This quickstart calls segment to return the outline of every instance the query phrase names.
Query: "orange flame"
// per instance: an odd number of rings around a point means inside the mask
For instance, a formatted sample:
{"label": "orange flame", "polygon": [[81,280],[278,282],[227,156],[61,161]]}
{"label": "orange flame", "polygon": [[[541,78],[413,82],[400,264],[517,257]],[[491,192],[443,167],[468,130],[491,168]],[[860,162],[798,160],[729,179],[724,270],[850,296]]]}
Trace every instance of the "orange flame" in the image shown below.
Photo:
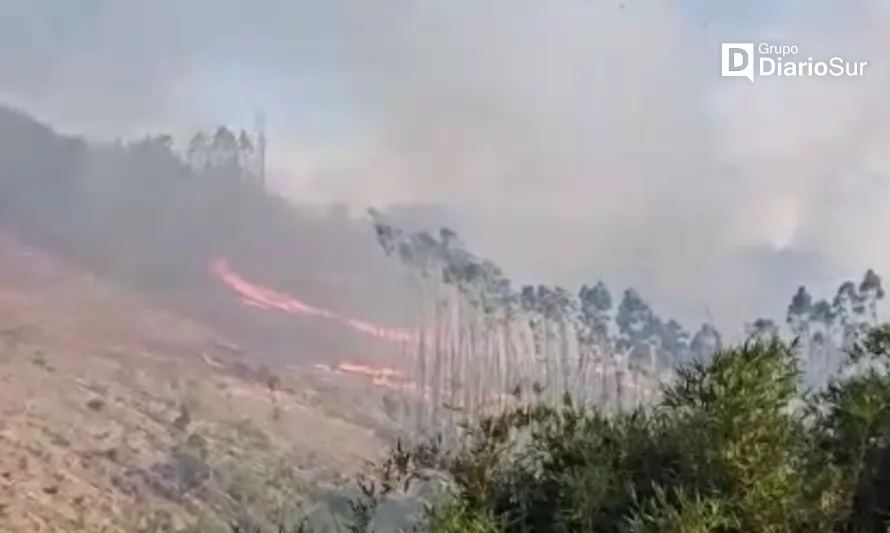
{"label": "orange flame", "polygon": [[[369,335],[379,339],[402,343],[417,342],[419,335],[411,330],[386,328],[353,318],[345,317],[337,313],[303,303],[289,295],[249,282],[231,270],[225,259],[217,259],[210,264],[210,271],[239,296],[243,304],[263,310],[275,310],[298,316],[313,316],[334,320],[355,331]],[[314,369],[328,373],[350,374],[370,379],[374,385],[428,401],[432,398],[430,385],[423,387],[411,380],[405,372],[391,368],[370,366],[356,362],[341,362],[334,368],[319,364],[314,365]],[[504,401],[505,395],[493,395],[494,400]]]}
{"label": "orange flame", "polygon": [[308,305],[287,294],[275,291],[252,283],[241,277],[230,269],[225,259],[215,259],[210,266],[211,272],[231,289],[239,295],[243,304],[266,310],[276,310],[299,316],[315,316],[337,321],[353,330],[373,336],[377,338],[397,342],[413,342],[417,336],[409,330],[386,328],[353,318],[345,317],[331,311]]}

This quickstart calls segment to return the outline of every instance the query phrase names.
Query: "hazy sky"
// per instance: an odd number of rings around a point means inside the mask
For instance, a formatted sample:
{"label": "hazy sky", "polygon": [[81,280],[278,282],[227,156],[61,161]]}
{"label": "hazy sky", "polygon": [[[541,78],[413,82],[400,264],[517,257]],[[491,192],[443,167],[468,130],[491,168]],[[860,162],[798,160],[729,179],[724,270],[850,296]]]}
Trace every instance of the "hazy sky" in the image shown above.
{"label": "hazy sky", "polygon": [[[726,3],[703,0],[257,0],[250,2],[227,0],[0,0],[0,98],[68,130],[106,137],[161,130],[180,132],[224,122],[250,127],[258,105],[266,111],[276,183],[293,196],[315,200],[344,200],[360,205],[416,200],[455,205],[458,227],[470,241],[521,276],[572,282],[603,277],[618,285],[634,283],[660,305],[687,316],[701,316],[707,306],[721,322],[739,321],[765,306],[778,314],[797,282],[858,275],[870,264],[890,274],[890,250],[880,238],[890,223],[887,213],[890,128],[890,7],[886,0],[752,0]],[[798,45],[802,56],[839,57],[870,62],[866,76],[855,79],[724,79],[719,76],[720,41],[748,41]]]}

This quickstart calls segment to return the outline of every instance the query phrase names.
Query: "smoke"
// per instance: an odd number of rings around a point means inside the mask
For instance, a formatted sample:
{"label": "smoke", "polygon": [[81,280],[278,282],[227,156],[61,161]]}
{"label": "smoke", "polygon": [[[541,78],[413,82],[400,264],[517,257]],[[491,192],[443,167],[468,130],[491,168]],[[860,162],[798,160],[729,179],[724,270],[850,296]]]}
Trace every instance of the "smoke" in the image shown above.
{"label": "smoke", "polygon": [[[796,44],[800,50],[798,61],[809,57],[825,60],[836,55],[850,61],[869,61],[865,76],[856,78],[775,78],[737,84],[711,83],[709,98],[718,159],[735,173],[731,206],[727,207],[729,243],[757,245],[763,243],[778,249],[818,251],[825,269],[821,283],[836,283],[837,276],[850,277],[870,265],[885,273],[890,269],[890,255],[880,243],[883,228],[887,227],[888,173],[890,166],[884,147],[890,138],[890,106],[884,94],[890,86],[889,32],[890,14],[884,4],[864,1],[851,3],[821,2],[809,5],[790,3],[784,17],[749,35],[749,41]],[[811,262],[804,276],[815,274]]]}
{"label": "smoke", "polygon": [[[708,309],[720,323],[734,325],[759,313],[779,313],[799,281],[830,286],[840,277],[857,276],[868,266],[890,273],[890,254],[879,245],[880,229],[886,227],[888,114],[890,10],[878,0],[751,3],[745,12],[688,2],[558,0],[316,2],[272,0],[247,4],[230,0],[80,2],[0,0],[0,95],[65,128],[107,136],[159,129],[180,132],[226,120],[249,126],[256,105],[267,109],[275,185],[298,199],[346,201],[355,205],[419,202],[445,205],[451,222],[473,247],[492,257],[520,278],[575,283],[601,277],[616,286],[634,284],[662,310],[701,320]],[[784,79],[749,81],[719,78],[719,41],[794,43],[805,54],[869,61],[867,77],[846,80]]]}

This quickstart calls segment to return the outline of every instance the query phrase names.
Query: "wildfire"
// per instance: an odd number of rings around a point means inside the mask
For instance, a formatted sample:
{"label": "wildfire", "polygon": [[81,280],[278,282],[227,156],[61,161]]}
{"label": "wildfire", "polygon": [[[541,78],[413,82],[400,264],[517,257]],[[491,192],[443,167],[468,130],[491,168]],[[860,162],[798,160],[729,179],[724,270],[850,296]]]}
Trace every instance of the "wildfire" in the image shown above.
{"label": "wildfire", "polygon": [[[401,343],[415,343],[418,339],[418,334],[409,330],[380,327],[371,323],[341,315],[332,311],[312,306],[298,300],[290,295],[250,282],[231,270],[225,259],[217,259],[210,264],[210,271],[229,288],[237,294],[244,305],[262,310],[283,312],[292,315],[318,317],[335,321],[355,331],[380,339]],[[349,374],[369,379],[374,385],[428,401],[432,398],[432,391],[429,385],[421,387],[418,383],[413,382],[406,373],[398,369],[372,366],[353,361],[340,363],[334,367],[319,364],[315,365],[315,369],[327,373]],[[503,404],[505,396],[493,395],[493,401],[499,405]]]}
{"label": "wildfire", "polygon": [[381,327],[368,322],[340,315],[332,311],[312,306],[299,301],[291,296],[250,282],[238,275],[230,269],[226,260],[221,258],[213,261],[210,266],[211,272],[227,286],[238,294],[245,305],[265,310],[275,310],[298,316],[311,316],[334,320],[354,330],[377,338],[395,342],[413,342],[416,338],[415,334],[408,330]]}

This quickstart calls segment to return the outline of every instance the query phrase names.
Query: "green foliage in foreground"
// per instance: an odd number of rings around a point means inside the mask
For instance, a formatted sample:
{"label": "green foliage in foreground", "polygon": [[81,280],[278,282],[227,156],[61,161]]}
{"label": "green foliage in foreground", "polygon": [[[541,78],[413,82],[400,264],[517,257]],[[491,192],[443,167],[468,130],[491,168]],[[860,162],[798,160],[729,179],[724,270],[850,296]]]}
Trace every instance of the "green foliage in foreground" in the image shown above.
{"label": "green foliage in foreground", "polygon": [[571,533],[752,533],[883,532],[890,516],[890,325],[871,330],[851,358],[845,372],[820,391],[804,391],[794,349],[776,340],[754,342],[720,352],[707,362],[682,366],[677,380],[665,388],[662,401],[653,407],[610,417],[574,404],[567,398],[560,409],[531,404],[481,422],[469,430],[460,449],[443,450],[436,442],[408,449],[396,447],[372,481],[361,482],[362,494],[352,507],[357,518],[352,531],[374,531],[370,516],[386,494],[396,493],[432,472],[446,472],[450,486],[428,508],[416,530],[434,533]]}
{"label": "green foliage in foreground", "polygon": [[[480,423],[460,452],[438,457],[455,482],[450,498],[432,511],[429,531],[661,533],[734,532],[886,532],[890,508],[890,376],[886,371],[890,353],[890,326],[873,329],[853,356],[846,372],[823,391],[801,392],[801,374],[792,348],[776,340],[752,343],[720,352],[707,363],[694,363],[680,369],[677,382],[665,388],[662,402],[656,407],[611,417],[566,403],[560,410],[531,405]],[[433,466],[408,461],[407,473],[413,466]]]}

